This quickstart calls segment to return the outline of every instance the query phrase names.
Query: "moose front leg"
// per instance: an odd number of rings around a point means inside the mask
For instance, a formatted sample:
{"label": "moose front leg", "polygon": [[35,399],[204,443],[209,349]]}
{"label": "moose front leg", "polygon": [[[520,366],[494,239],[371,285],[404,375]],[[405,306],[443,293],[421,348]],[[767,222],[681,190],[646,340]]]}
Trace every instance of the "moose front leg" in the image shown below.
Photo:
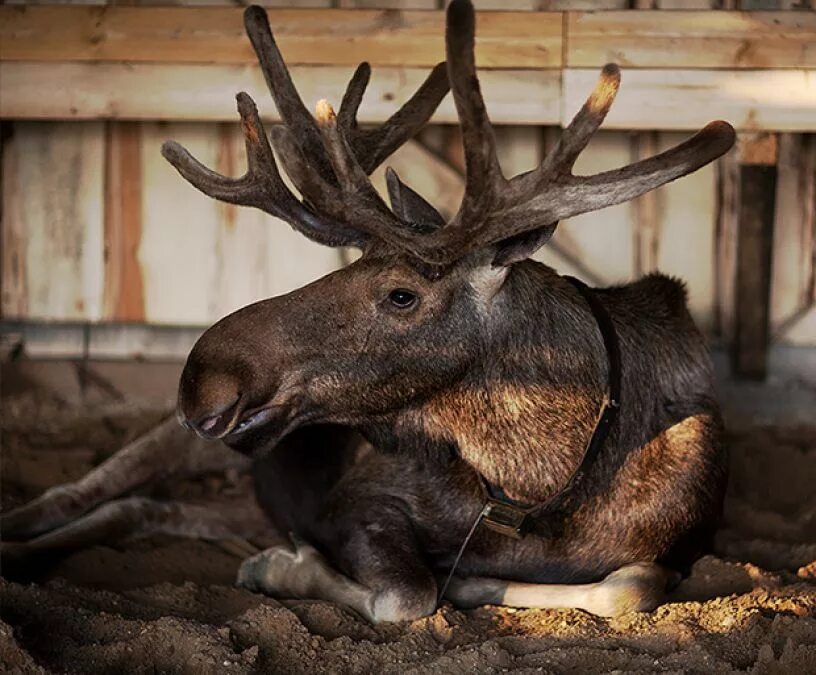
{"label": "moose front leg", "polygon": [[322,599],[349,607],[373,623],[413,620],[432,614],[436,607],[437,586],[434,577],[423,561],[406,515],[390,511],[388,504],[368,511],[376,516],[376,521],[360,518],[350,521],[351,527],[336,524],[327,543],[333,557],[353,575],[354,579],[338,572],[316,548],[293,537],[294,548],[283,545],[266,550],[244,562],[239,572],[237,582],[241,587],[278,597]]}
{"label": "moose front leg", "polygon": [[237,585],[252,591],[278,597],[323,599],[352,609],[373,623],[378,622],[374,606],[375,591],[337,572],[313,546],[293,539],[293,546],[281,545],[270,548],[244,561],[238,572]]}
{"label": "moose front leg", "polygon": [[485,604],[500,605],[521,608],[571,608],[582,609],[598,616],[612,617],[635,611],[650,612],[663,602],[667,588],[677,580],[678,574],[656,563],[637,563],[621,567],[598,582],[585,584],[538,584],[517,582],[485,577],[453,578],[445,595],[454,605],[465,608]]}

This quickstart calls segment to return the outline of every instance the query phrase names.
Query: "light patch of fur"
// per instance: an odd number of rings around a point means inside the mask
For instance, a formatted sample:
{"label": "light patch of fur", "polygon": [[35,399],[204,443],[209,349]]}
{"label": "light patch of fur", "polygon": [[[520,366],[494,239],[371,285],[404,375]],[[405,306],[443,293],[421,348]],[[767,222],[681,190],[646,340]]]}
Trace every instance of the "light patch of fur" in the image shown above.
{"label": "light patch of fur", "polygon": [[[577,467],[594,423],[595,410],[591,402],[571,391],[555,386],[550,387],[530,385],[497,384],[483,389],[460,389],[444,392],[428,403],[421,418],[426,432],[432,437],[455,441],[462,458],[482,473],[488,480],[501,486],[509,496],[523,500],[536,501],[544,499],[561,487]],[[530,433],[531,429],[539,430],[538,434]]]}
{"label": "light patch of fur", "polygon": [[251,591],[260,592],[277,597],[323,599],[352,608],[373,623],[384,619],[378,619],[373,607],[377,597],[373,591],[336,571],[313,546],[300,542],[293,549],[285,545],[276,546],[261,552],[243,562],[238,573],[236,584]]}
{"label": "light patch of fur", "polygon": [[618,569],[599,582],[586,584],[536,584],[481,577],[454,578],[445,596],[459,607],[467,608],[483,604],[497,604],[510,607],[547,609],[566,608],[578,608],[600,616],[612,617],[633,612],[645,612],[654,610],[664,599],[665,589],[671,573],[655,563],[636,563]]}
{"label": "light patch of fur", "polygon": [[470,284],[474,291],[477,302],[477,306],[483,315],[487,314],[490,310],[493,299],[501,288],[508,274],[509,268],[505,267],[493,267],[489,265],[484,265],[476,268],[470,275]]}

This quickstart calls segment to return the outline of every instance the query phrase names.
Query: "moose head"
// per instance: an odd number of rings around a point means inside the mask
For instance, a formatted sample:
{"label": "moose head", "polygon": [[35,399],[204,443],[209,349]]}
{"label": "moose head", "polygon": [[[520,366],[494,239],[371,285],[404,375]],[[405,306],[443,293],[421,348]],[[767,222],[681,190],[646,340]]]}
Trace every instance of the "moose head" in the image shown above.
{"label": "moose head", "polygon": [[[356,247],[363,252],[358,261],[292,293],[255,303],[226,317],[204,333],[189,356],[180,384],[179,413],[187,425],[206,438],[220,438],[237,447],[261,434],[272,443],[300,425],[336,423],[358,427],[398,445],[418,429],[429,427],[426,410],[452,404],[453,392],[468,388],[475,397],[497,378],[520,387],[543,376],[529,372],[531,359],[552,370],[559,346],[573,354],[556,367],[558,379],[600,398],[605,384],[603,349],[593,332],[591,320],[575,319],[580,297],[546,267],[525,261],[551,237],[559,220],[627,201],[702,167],[727,151],[734,142],[734,130],[725,122],[712,122],[684,143],[652,158],[591,176],[574,176],[573,165],[609,111],[620,83],[618,67],[604,66],[596,87],[539,167],[508,180],[498,164],[495,138],[479,86],[474,61],[475,15],[470,1],[454,0],[447,11],[446,62],[437,66],[413,97],[380,128],[360,128],[355,118],[371,72],[367,63],[357,67],[336,114],[327,101],[320,101],[312,117],[296,92],[261,7],[250,7],[245,14],[246,27],[283,122],[271,129],[271,142],[300,199],[285,185],[255,104],[245,92],[237,95],[248,160],[248,173],[237,179],[214,174],[173,141],[165,144],[162,153],[190,183],[209,196],[228,202],[259,208],[283,220],[309,238],[324,245]],[[371,184],[368,175],[426,123],[450,87],[463,137],[466,176],[465,193],[459,210],[449,221],[389,169],[387,175],[390,209]],[[464,424],[460,416],[477,415],[473,404],[459,416],[435,415],[437,426]],[[586,427],[591,427],[593,405],[580,404]]]}

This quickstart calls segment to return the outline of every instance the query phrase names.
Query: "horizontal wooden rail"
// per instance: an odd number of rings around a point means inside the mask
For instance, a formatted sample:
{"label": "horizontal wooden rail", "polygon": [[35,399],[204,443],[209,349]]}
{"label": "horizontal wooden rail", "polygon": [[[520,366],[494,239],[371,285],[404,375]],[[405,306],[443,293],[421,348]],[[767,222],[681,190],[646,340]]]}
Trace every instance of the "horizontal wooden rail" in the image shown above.
{"label": "horizontal wooden rail", "polygon": [[661,11],[628,11],[569,13],[566,28],[567,47],[566,65],[570,67],[596,67],[608,62],[616,62],[623,67],[704,69],[816,68],[816,12]]}
{"label": "horizontal wooden rail", "polygon": [[[816,14],[807,12],[610,11],[606,12],[479,12],[478,17],[477,62],[492,120],[498,124],[563,124],[571,118],[593,86],[598,67],[613,60],[624,69],[622,89],[604,128],[690,130],[714,118],[726,119],[742,130],[816,131]],[[0,117],[18,119],[235,120],[233,93],[243,89],[254,96],[268,119],[277,119],[242,25],[240,8],[182,7],[35,7],[1,6],[0,11]],[[338,104],[353,66],[365,58],[377,66],[361,112],[362,122],[383,121],[420,84],[430,66],[443,58],[444,15],[438,11],[361,10],[272,10],[268,11],[282,49],[307,104],[324,97]],[[455,122],[454,109],[448,98],[433,119],[437,122]]]}
{"label": "horizontal wooden rail", "polygon": [[[477,60],[479,67],[513,69],[575,67],[598,67],[609,61],[640,68],[658,68],[799,69],[816,67],[816,14],[811,12],[629,11],[592,12],[478,12]],[[256,60],[243,29],[240,7],[164,7],[0,6],[0,59],[10,61],[126,61],[131,62],[249,64]],[[269,9],[269,16],[282,51],[290,65],[355,65],[364,59],[375,65],[428,67],[444,59],[444,13],[440,11],[336,9]]]}
{"label": "horizontal wooden rail", "polygon": [[[234,92],[245,90],[255,98],[265,119],[279,120],[258,67],[246,66],[179,64],[59,63],[4,62],[0,64],[0,117],[10,119],[101,119],[219,121],[237,121]],[[603,127],[607,129],[693,130],[718,117],[743,130],[816,131],[816,71],[784,70],[738,71],[706,70],[651,70],[623,69],[621,90]],[[593,69],[485,71],[479,76],[491,117],[495,124],[565,124],[576,113],[595,83],[599,71]],[[361,122],[382,122],[415,90],[427,73],[423,68],[377,68],[359,113]],[[295,66],[291,72],[307,106],[324,97],[337,105],[352,68]],[[447,96],[432,120],[438,123],[456,122],[452,100]]]}
{"label": "horizontal wooden rail", "polygon": [[[0,66],[0,117],[14,119],[92,119],[97,118],[147,120],[232,121],[238,120],[234,94],[245,90],[255,99],[264,119],[279,120],[259,67],[230,65],[81,63],[48,64],[25,62],[2,62]],[[558,123],[560,115],[560,71],[527,71],[486,71],[481,74],[482,88],[490,106],[491,116],[502,124]],[[427,69],[382,67],[375,70],[358,115],[360,122],[382,122],[416,91],[428,73]],[[291,72],[299,92],[309,107],[323,97],[338,105],[352,71],[352,67],[292,66]],[[452,99],[448,95],[433,120],[445,124],[457,121]]]}
{"label": "horizontal wooden rail", "polygon": [[[125,61],[129,62],[251,64],[257,60],[245,34],[241,8],[215,7],[28,7],[0,6],[0,59],[34,61]],[[342,9],[269,9],[269,17],[278,43],[288,65],[355,65],[365,60],[375,65],[429,67],[445,59],[443,11],[346,10]],[[556,68],[562,65],[562,13],[481,12],[478,18],[478,66],[489,68]]]}

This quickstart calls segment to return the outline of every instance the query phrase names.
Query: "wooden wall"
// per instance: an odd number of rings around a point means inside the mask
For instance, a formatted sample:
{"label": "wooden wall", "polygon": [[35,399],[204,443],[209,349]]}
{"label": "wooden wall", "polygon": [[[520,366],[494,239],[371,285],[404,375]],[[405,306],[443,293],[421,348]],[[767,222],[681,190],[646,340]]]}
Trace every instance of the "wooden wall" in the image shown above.
{"label": "wooden wall", "polygon": [[[11,52],[26,47],[6,42],[0,63],[0,114],[2,118],[2,316],[7,325],[32,337],[32,350],[44,354],[82,353],[98,356],[181,356],[202,326],[247,303],[291,290],[346,263],[349,253],[317,246],[261,212],[213,202],[193,189],[160,157],[159,147],[165,139],[177,139],[206,164],[233,176],[244,172],[243,142],[233,112],[232,93],[248,82],[266,116],[275,112],[253,66],[241,63],[215,65],[104,61],[83,55],[84,41],[49,55]],[[734,9],[734,3],[707,0],[646,2],[559,0],[476,1],[477,9],[572,11],[558,18],[570,31],[569,46],[549,40],[543,64],[484,71],[488,107],[497,123],[503,169],[511,175],[533,167],[592,88],[598,64],[614,59],[624,66],[622,90],[608,122],[579,160],[577,173],[611,169],[670,147],[688,136],[688,130],[720,116],[740,126],[744,144],[757,144],[757,129],[773,140],[776,196],[772,244],[770,323],[774,341],[816,346],[815,220],[816,126],[816,24],[811,13],[711,13],[715,32],[681,12],[668,19],[668,12],[575,12],[589,8]],[[685,278],[694,315],[713,340],[729,341],[733,335],[736,297],[740,157],[735,153],[639,200],[562,222],[551,244],[536,256],[543,261],[595,284],[621,283],[656,269]],[[462,188],[461,152],[449,100],[430,128],[389,160],[402,177],[443,210],[454,211]],[[372,86],[369,119],[378,119],[392,110],[426,69],[385,63]],[[337,100],[350,69],[308,64],[310,51],[295,57],[307,101],[326,89]],[[436,0],[338,0],[334,7],[436,9]],[[295,5],[321,7],[330,3],[312,0]],[[433,61],[436,54],[409,56],[402,57]],[[141,58],[115,53],[108,58]]]}

